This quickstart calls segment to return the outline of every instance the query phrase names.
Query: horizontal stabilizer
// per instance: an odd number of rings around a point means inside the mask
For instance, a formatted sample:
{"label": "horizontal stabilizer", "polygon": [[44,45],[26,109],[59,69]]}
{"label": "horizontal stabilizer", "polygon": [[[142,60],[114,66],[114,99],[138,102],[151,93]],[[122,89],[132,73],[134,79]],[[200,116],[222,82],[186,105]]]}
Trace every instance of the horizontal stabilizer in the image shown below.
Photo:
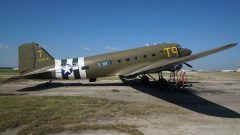
{"label": "horizontal stabilizer", "polygon": [[21,79],[23,78],[19,76],[15,76],[10,78],[9,78],[3,81],[2,83],[5,84],[3,83],[8,83],[20,80]]}

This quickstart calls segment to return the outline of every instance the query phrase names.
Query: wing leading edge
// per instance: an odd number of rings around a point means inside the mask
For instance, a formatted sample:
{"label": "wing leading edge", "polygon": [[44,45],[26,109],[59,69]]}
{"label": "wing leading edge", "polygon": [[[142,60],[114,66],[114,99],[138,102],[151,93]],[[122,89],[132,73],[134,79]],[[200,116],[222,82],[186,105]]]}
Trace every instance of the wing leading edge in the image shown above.
{"label": "wing leading edge", "polygon": [[230,44],[226,45],[216,48],[205,51],[195,54],[179,58],[170,60],[164,60],[166,61],[159,60],[155,62],[150,65],[147,66],[134,71],[134,72],[129,73],[124,76],[132,76],[142,74],[148,73],[152,73],[162,71],[172,67],[176,65],[182,64],[186,62],[194,60],[200,58],[216,53],[233,47],[237,45],[237,43],[232,43],[234,44]]}

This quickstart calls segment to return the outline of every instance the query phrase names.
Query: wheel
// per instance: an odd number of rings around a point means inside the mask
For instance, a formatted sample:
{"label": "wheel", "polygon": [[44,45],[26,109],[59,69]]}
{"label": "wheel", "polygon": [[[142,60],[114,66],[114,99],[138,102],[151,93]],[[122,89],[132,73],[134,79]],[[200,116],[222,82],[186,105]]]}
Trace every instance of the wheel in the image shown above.
{"label": "wheel", "polygon": [[95,82],[96,80],[96,78],[91,78],[90,77],[89,82]]}
{"label": "wheel", "polygon": [[144,74],[141,78],[141,83],[145,84],[149,83],[149,78],[145,75]]}
{"label": "wheel", "polygon": [[161,88],[165,88],[169,85],[166,79],[162,78],[161,77],[158,81],[159,84]]}

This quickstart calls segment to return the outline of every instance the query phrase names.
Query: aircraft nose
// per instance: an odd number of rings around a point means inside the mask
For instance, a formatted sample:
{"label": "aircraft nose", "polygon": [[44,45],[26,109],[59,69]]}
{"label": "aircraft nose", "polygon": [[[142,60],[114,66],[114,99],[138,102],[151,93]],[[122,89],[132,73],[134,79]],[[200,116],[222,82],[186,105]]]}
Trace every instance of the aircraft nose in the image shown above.
{"label": "aircraft nose", "polygon": [[181,51],[181,56],[188,56],[192,54],[192,51],[191,50],[186,48],[182,48]]}

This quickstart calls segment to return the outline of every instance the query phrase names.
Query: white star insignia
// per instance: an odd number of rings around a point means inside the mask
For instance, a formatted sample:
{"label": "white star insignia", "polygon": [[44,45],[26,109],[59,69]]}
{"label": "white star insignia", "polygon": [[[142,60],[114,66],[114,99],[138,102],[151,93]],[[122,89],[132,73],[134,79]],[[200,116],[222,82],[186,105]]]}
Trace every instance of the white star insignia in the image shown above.
{"label": "white star insignia", "polygon": [[64,70],[64,74],[68,73],[71,74],[72,73],[71,70],[72,67],[68,65],[66,65],[63,70]]}

